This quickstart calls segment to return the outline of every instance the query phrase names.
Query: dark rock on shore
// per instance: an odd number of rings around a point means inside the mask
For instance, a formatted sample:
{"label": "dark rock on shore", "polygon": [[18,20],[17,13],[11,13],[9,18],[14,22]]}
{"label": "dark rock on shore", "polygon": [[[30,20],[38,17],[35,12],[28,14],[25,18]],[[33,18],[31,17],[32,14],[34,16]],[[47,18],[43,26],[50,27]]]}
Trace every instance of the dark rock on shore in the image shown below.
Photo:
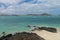
{"label": "dark rock on shore", "polygon": [[45,30],[50,32],[57,33],[57,29],[56,28],[48,27],[42,27],[39,29]]}
{"label": "dark rock on shore", "polygon": [[1,37],[0,40],[45,40],[45,39],[41,37],[34,33],[33,33],[21,32],[22,33],[17,33],[13,35],[11,34],[4,36]]}
{"label": "dark rock on shore", "polygon": [[0,37],[0,40],[2,40],[7,38],[12,37],[12,34],[8,34],[8,35]]}
{"label": "dark rock on shore", "polygon": [[50,32],[57,33],[57,29],[56,28],[48,27],[38,27],[33,30],[31,31],[38,30],[45,30]]}
{"label": "dark rock on shore", "polygon": [[50,32],[57,33],[57,29],[56,28],[52,28],[48,27],[46,30]]}
{"label": "dark rock on shore", "polygon": [[31,27],[31,25],[26,26],[29,27]]}

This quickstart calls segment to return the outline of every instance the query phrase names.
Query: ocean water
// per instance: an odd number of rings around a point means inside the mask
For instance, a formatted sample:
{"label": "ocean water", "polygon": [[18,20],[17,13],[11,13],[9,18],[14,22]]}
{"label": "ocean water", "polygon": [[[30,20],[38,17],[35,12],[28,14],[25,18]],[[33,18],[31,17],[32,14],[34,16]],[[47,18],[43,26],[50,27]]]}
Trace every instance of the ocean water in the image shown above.
{"label": "ocean water", "polygon": [[0,33],[5,32],[9,33],[10,32],[17,32],[30,31],[32,29],[26,26],[30,25],[34,26],[38,26],[42,27],[40,26],[47,27],[53,27],[60,28],[60,16],[0,16]]}

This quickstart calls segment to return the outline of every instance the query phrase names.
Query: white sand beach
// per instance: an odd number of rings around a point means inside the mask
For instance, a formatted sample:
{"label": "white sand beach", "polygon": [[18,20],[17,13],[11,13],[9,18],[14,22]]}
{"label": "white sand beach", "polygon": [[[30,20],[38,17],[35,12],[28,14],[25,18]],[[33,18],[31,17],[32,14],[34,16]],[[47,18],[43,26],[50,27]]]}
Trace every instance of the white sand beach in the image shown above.
{"label": "white sand beach", "polygon": [[59,29],[57,33],[55,33],[49,32],[44,30],[40,31],[36,30],[32,32],[35,33],[40,36],[44,38],[46,40],[60,40],[60,33]]}

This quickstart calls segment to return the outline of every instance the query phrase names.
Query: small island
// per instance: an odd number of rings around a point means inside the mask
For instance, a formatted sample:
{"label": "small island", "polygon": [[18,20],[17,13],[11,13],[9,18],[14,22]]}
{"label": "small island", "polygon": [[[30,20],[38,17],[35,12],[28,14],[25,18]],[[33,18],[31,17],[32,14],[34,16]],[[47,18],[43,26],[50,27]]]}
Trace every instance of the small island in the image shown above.
{"label": "small island", "polygon": [[44,13],[40,14],[27,14],[27,16],[52,16],[52,15],[47,13]]}
{"label": "small island", "polygon": [[42,13],[44,14],[40,14],[40,16],[51,16],[53,15],[46,13]]}

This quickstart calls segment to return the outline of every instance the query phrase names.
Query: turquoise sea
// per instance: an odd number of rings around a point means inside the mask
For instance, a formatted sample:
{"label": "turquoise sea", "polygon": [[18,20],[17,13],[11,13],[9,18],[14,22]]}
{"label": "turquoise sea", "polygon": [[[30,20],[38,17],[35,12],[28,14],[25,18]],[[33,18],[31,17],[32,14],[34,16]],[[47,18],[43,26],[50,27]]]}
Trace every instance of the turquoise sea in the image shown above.
{"label": "turquoise sea", "polygon": [[29,31],[32,29],[26,26],[28,25],[39,26],[49,27],[53,27],[60,28],[60,16],[0,16],[0,33],[5,32],[9,33],[10,32],[16,32]]}

